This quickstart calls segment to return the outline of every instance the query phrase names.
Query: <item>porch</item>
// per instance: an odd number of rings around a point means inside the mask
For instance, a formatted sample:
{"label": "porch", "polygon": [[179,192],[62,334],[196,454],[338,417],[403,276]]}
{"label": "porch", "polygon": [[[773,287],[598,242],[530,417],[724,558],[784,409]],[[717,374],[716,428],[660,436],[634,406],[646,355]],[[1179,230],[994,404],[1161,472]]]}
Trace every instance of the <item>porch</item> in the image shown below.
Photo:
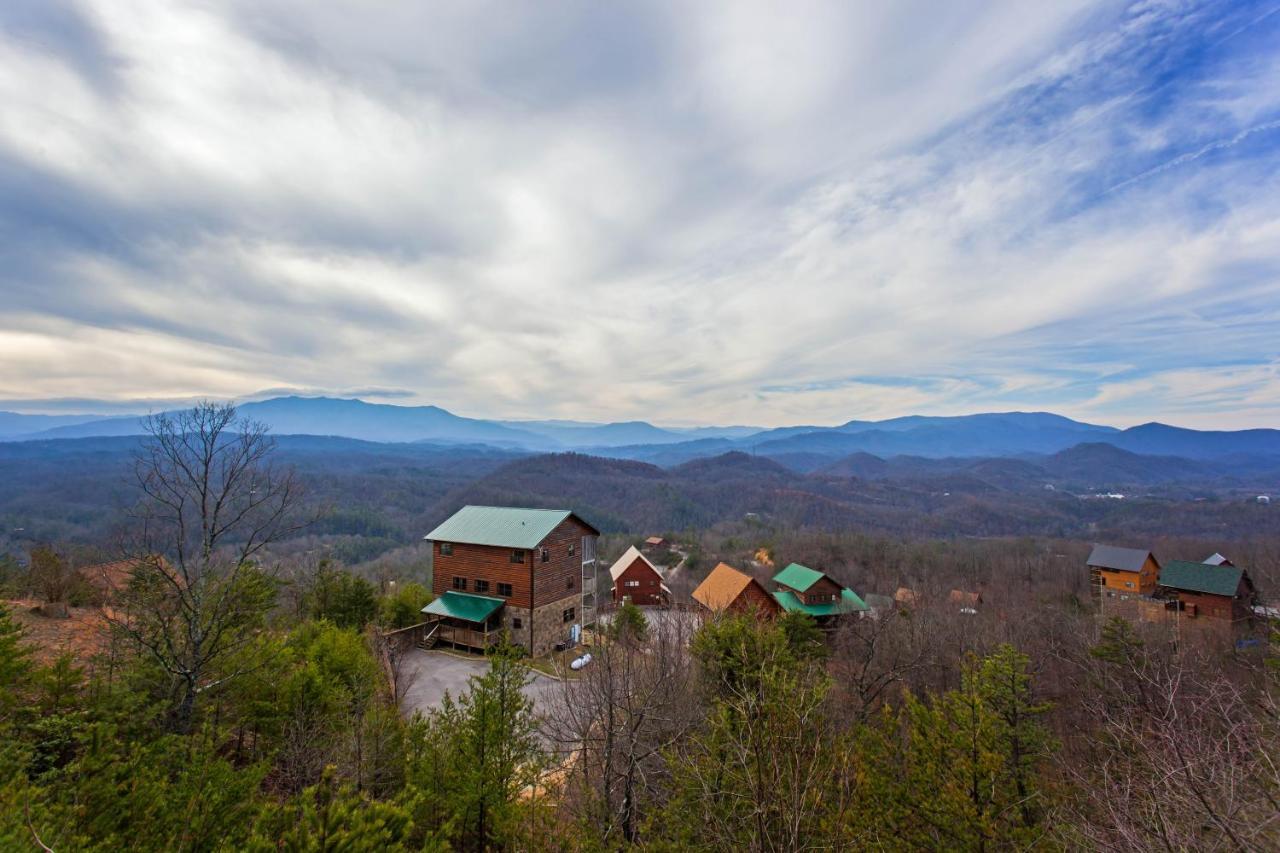
{"label": "porch", "polygon": [[438,643],[445,642],[457,647],[483,651],[498,641],[501,634],[501,611],[505,603],[503,599],[448,590],[421,610],[427,620],[422,626],[422,640],[417,644],[424,648],[432,648]]}

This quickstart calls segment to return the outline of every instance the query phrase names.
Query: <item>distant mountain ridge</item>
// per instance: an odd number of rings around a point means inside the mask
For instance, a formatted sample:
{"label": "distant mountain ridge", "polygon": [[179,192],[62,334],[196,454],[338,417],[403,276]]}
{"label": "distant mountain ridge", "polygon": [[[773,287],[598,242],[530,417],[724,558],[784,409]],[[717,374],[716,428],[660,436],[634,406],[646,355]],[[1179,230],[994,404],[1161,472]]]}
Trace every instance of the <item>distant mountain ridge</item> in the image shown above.
{"label": "distant mountain ridge", "polygon": [[[1137,454],[1205,461],[1230,457],[1280,457],[1280,430],[1200,431],[1155,423],[1124,429],[1085,423],[1048,412],[986,413],[949,417],[911,415],[879,421],[852,420],[833,427],[797,426],[758,430],[748,427],[663,428],[644,421],[597,424],[574,421],[498,421],[463,417],[436,406],[403,406],[334,398],[290,396],[240,404],[242,415],[266,423],[276,434],[330,436],[380,442],[432,442],[444,444],[480,444],[532,452],[577,451],[668,466],[735,451],[773,459],[794,470],[817,470],[864,453],[882,460],[904,457],[932,459],[1050,455],[1084,444],[1105,444]],[[43,416],[0,413],[0,441],[137,435],[143,433],[142,417]]]}

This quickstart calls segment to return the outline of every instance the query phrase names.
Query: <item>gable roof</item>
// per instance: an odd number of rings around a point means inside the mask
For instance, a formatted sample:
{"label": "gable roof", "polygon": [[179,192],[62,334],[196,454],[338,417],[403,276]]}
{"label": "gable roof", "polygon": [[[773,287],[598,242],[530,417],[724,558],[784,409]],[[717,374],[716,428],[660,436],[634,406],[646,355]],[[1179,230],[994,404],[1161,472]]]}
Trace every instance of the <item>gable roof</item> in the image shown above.
{"label": "gable roof", "polygon": [[[742,593],[745,589],[753,584],[760,585],[753,578],[721,561],[692,593],[694,599],[712,611],[719,611],[731,605]],[[761,587],[761,592],[767,596],[767,592]]]}
{"label": "gable roof", "polygon": [[1229,567],[1234,565],[1230,560],[1219,552],[1216,552],[1203,561],[1204,564],[1214,566],[1227,566]]}
{"label": "gable roof", "polygon": [[949,602],[971,605],[982,604],[982,598],[980,592],[973,592],[957,589],[952,589],[949,594]]}
{"label": "gable roof", "polygon": [[849,589],[843,588],[839,600],[813,604],[805,602],[789,590],[779,590],[772,594],[774,598],[785,611],[792,612],[803,612],[816,617],[870,610],[869,606]]}
{"label": "gable roof", "polygon": [[609,572],[612,580],[616,582],[624,571],[632,565],[637,559],[642,561],[656,574],[661,578],[661,574],[653,563],[639,551],[636,547],[632,546],[610,567]]}
{"label": "gable roof", "polygon": [[914,604],[918,599],[918,595],[913,589],[903,586],[896,590],[893,597],[896,602],[906,604]]}
{"label": "gable roof", "polygon": [[449,590],[445,592],[423,608],[421,613],[455,618],[477,623],[485,622],[491,614],[505,604],[504,599]]}
{"label": "gable roof", "polygon": [[799,592],[805,592],[826,575],[822,572],[818,571],[797,563],[792,563],[773,576],[773,582],[782,585]]}
{"label": "gable roof", "polygon": [[1161,569],[1158,585],[1171,589],[1233,597],[1237,592],[1244,570],[1238,567],[1228,566],[1216,566],[1188,561],[1171,561]]}
{"label": "gable roof", "polygon": [[1149,550],[1126,548],[1107,545],[1095,544],[1087,562],[1087,566],[1105,568],[1120,571],[1139,572],[1149,556],[1154,558]]}
{"label": "gable roof", "polygon": [[434,541],[527,549],[533,549],[567,518],[573,516],[598,535],[599,531],[568,510],[529,509],[525,508],[480,506],[463,506],[424,538]]}

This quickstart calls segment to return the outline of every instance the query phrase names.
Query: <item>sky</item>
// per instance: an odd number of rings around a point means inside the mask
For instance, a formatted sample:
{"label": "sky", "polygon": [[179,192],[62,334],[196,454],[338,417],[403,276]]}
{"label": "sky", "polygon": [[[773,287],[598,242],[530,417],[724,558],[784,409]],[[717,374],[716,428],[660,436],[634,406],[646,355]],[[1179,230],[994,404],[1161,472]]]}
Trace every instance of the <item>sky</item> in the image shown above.
{"label": "sky", "polygon": [[4,0],[0,19],[0,409],[31,412],[134,411],[192,399],[322,393],[404,404],[435,404],[472,417],[644,420],[665,424],[821,424],[906,415],[1042,409],[1120,427],[1155,420],[1201,428],[1280,427],[1280,0],[1265,2],[786,2],[517,2]]}

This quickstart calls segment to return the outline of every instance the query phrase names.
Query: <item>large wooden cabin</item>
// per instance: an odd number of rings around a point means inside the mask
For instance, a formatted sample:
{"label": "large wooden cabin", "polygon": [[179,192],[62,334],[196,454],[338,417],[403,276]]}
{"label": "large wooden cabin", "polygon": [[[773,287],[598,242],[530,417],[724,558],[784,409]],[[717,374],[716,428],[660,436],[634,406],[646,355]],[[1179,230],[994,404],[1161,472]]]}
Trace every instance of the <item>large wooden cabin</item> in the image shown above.
{"label": "large wooden cabin", "polygon": [[433,554],[433,591],[437,598],[422,611],[429,621],[425,637],[481,650],[497,642],[504,633],[511,642],[538,656],[569,640],[572,626],[594,623],[596,606],[596,542],[599,531],[570,511],[476,506],[465,506],[427,535]]}
{"label": "large wooden cabin", "polygon": [[1215,565],[1185,561],[1170,561],[1161,570],[1157,595],[1175,603],[1182,617],[1226,620],[1236,624],[1252,618],[1255,593],[1253,583],[1244,569],[1229,565]]}

